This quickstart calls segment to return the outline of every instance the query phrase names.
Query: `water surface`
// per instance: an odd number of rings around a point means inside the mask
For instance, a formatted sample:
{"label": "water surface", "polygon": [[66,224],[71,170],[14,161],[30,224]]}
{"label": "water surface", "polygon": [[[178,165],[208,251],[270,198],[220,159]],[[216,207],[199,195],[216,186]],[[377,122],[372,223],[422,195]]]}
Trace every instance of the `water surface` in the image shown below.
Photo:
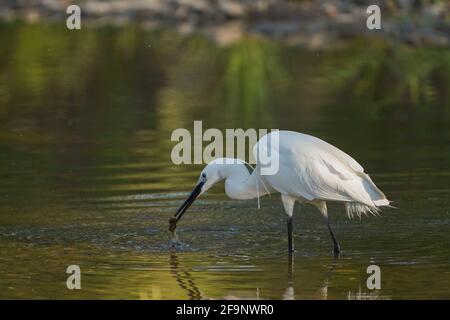
{"label": "water surface", "polygon": [[[171,31],[146,31],[134,26],[119,28],[86,28],[81,32],[71,32],[57,25],[12,23],[0,27],[0,298],[57,298],[196,299],[244,298],[279,299],[427,299],[450,298],[449,204],[450,151],[449,92],[450,58],[448,49],[414,47],[364,39],[350,41],[344,46],[323,53],[293,48],[273,40],[247,37],[225,48],[202,36],[183,37]],[[172,165],[170,132],[177,128],[193,129],[193,120],[203,120],[204,128],[279,128],[312,134],[329,141],[356,158],[398,209],[385,210],[382,216],[348,220],[341,205],[328,206],[334,229],[344,251],[339,259],[333,257],[328,233],[316,208],[307,205],[295,208],[295,256],[292,271],[288,263],[284,212],[278,195],[263,199],[258,212],[256,200],[242,202],[226,199],[220,185],[198,200],[181,221],[178,233],[185,246],[176,250],[170,248],[167,220],[180,205],[195,182],[202,165]],[[66,290],[66,267],[75,263],[82,269],[82,290]],[[366,268],[373,263],[382,268],[382,289],[373,291],[366,288]]]}

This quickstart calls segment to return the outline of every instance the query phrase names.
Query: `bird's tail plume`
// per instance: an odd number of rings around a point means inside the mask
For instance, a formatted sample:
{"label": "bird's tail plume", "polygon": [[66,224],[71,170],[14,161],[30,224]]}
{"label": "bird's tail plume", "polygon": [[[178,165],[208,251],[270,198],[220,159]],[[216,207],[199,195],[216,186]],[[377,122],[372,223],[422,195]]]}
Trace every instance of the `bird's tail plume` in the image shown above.
{"label": "bird's tail plume", "polygon": [[380,216],[380,211],[382,207],[387,207],[394,208],[389,204],[389,200],[385,199],[382,200],[374,201],[374,206],[371,206],[357,202],[346,202],[345,205],[347,215],[349,219],[352,219],[356,214],[360,219],[364,213],[366,217],[370,214],[376,216]]}

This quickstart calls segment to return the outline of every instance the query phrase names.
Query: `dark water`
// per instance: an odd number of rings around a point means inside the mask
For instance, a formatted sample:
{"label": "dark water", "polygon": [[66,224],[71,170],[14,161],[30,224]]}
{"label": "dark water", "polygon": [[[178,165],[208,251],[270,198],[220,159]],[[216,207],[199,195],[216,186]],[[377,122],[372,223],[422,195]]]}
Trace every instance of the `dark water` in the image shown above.
{"label": "dark water", "polygon": [[[88,298],[173,299],[230,298],[363,299],[450,298],[450,198],[450,131],[449,110],[450,56],[448,48],[424,48],[388,43],[375,39],[353,40],[333,50],[315,52],[289,47],[275,41],[246,37],[226,48],[202,36],[183,37],[171,31],[145,32],[137,27],[111,28],[87,28],[73,33],[58,25],[28,25],[17,23],[0,26],[0,298]],[[293,271],[288,267],[285,215],[278,195],[263,199],[260,212],[256,200],[243,202],[228,200],[222,193],[224,187],[216,187],[196,202],[180,223],[178,234],[186,246],[175,251],[170,249],[167,219],[173,214],[195,182],[202,165],[174,166],[170,160],[172,130],[179,128],[193,129],[193,120],[203,120],[203,128],[279,128],[312,134],[331,142],[356,158],[397,208],[385,211],[381,217],[347,220],[341,206],[331,205],[329,212],[344,253],[338,260],[332,256],[329,236],[316,208],[306,206],[295,208],[295,254]],[[66,289],[66,267],[73,264],[81,266],[82,291]],[[373,263],[381,268],[381,291],[366,288],[367,267]]]}

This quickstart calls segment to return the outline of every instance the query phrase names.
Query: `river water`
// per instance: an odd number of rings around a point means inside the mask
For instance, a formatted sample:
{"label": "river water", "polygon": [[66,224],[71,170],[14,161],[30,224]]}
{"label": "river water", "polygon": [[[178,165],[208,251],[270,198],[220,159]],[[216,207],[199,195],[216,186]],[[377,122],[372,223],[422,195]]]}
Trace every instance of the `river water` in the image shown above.
{"label": "river water", "polygon": [[[0,25],[0,298],[205,299],[239,298],[282,299],[425,299],[450,298],[450,192],[449,49],[441,48],[411,47],[375,39],[353,40],[329,50],[317,51],[289,47],[280,42],[248,36],[225,48],[202,36],[181,36],[171,31],[145,31],[132,25],[120,28],[97,27],[73,33],[58,25],[12,23]],[[333,257],[331,241],[317,209],[307,205],[296,207],[294,215],[295,255],[292,266],[288,263],[285,217],[279,195],[262,199],[260,211],[255,200],[241,202],[227,199],[219,185],[203,196],[188,210],[177,231],[185,246],[172,250],[167,220],[173,215],[197,180],[202,165],[174,165],[171,160],[171,132],[179,127],[193,131],[193,120],[203,120],[203,128],[276,128],[313,134],[341,148],[358,160],[397,208],[385,210],[381,216],[348,220],[341,205],[329,205],[329,214],[344,253],[338,258]],[[81,270],[81,290],[66,289],[66,267],[77,264]],[[381,267],[381,290],[371,290],[366,287],[368,265]]]}

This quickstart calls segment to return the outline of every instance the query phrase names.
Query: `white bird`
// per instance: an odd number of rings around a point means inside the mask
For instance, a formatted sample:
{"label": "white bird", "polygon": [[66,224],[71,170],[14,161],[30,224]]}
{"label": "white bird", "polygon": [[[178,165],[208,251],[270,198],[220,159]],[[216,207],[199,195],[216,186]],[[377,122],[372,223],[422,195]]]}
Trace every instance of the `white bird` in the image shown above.
{"label": "white bird", "polygon": [[[262,137],[255,145],[253,151],[256,162],[256,168],[250,173],[244,161],[238,159],[222,158],[209,163],[201,172],[197,185],[172,219],[170,230],[174,232],[177,222],[196,198],[221,180],[225,180],[225,192],[230,198],[239,200],[258,198],[263,195],[277,192],[281,194],[282,201],[287,217],[288,243],[289,255],[293,252],[292,226],[293,212],[295,202],[312,204],[316,206],[324,218],[332,239],[334,252],[338,254],[341,250],[331,227],[327,212],[327,201],[344,203],[349,219],[355,215],[378,214],[380,207],[389,206],[389,201],[384,194],[364,171],[363,167],[350,156],[327,142],[313,136],[290,131],[274,131]],[[274,174],[262,175],[261,170],[263,165],[259,159],[262,152],[273,157],[278,157],[278,169]],[[278,140],[278,144],[270,143]]]}

